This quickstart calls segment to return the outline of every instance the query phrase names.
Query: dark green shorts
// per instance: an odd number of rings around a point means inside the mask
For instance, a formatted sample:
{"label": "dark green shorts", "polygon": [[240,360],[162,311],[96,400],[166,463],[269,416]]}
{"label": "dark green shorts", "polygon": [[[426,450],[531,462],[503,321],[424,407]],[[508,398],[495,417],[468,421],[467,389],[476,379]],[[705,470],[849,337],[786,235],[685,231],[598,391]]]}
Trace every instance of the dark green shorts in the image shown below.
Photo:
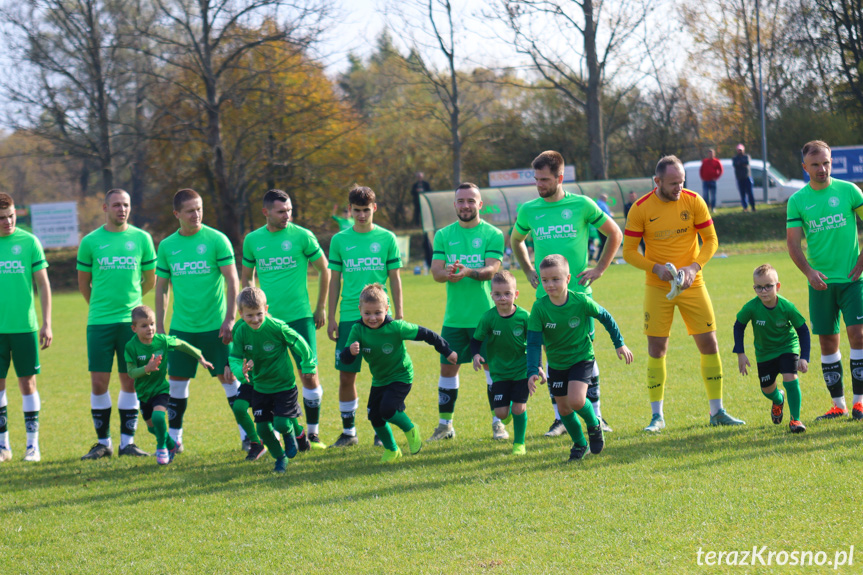
{"label": "dark green shorts", "polygon": [[[440,334],[443,339],[447,341],[451,349],[458,354],[458,364],[472,363],[473,357],[470,352],[470,343],[472,338],[476,331],[476,328],[460,328],[443,326]],[[487,359],[486,354],[486,340],[483,340],[481,348],[480,355]],[[441,354],[440,357],[440,364],[449,364],[447,357]]]}
{"label": "dark green shorts", "polygon": [[840,329],[839,318],[840,310],[846,326],[863,324],[863,281],[842,283],[833,283],[827,284],[827,289],[823,291],[816,290],[809,285],[809,313],[812,324],[812,333],[819,335],[838,334]]}
{"label": "dark green shorts", "polygon": [[126,373],[127,369],[124,357],[125,344],[135,335],[131,330],[131,321],[111,324],[88,325],[86,330],[87,338],[88,371],[108,373],[112,372],[115,354],[117,359],[117,368],[119,373]]}
{"label": "dark green shorts", "polygon": [[[218,330],[195,333],[171,329],[169,334],[176,337],[201,350],[205,359],[214,365],[214,369],[208,370],[213,377],[223,373],[231,350],[231,344],[223,344]],[[168,371],[169,377],[180,379],[193,379],[197,374],[198,360],[177,350],[168,352]]]}
{"label": "dark green shorts", "polygon": [[[287,325],[299,334],[306,342],[310,348],[314,358],[317,358],[316,331],[313,318],[309,317],[288,322]],[[290,350],[296,366],[299,367],[301,360],[300,356],[292,350]]]}
{"label": "dark green shorts", "polygon": [[18,378],[40,374],[38,331],[28,333],[6,334],[0,334],[0,379],[6,379],[11,362],[14,362],[15,371]]}
{"label": "dark green shorts", "polygon": [[362,354],[358,355],[351,364],[345,364],[340,361],[339,356],[343,348],[347,347],[351,342],[347,341],[352,327],[356,320],[350,321],[339,322],[338,327],[339,335],[335,351],[335,369],[342,372],[357,373],[361,372],[361,368],[363,363]]}

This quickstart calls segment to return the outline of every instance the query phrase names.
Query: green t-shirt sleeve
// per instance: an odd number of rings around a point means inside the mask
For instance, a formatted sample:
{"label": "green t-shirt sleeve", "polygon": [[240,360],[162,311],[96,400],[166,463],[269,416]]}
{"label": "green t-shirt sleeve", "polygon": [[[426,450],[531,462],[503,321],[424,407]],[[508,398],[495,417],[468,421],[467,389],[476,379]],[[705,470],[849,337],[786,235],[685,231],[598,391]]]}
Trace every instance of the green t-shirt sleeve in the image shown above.
{"label": "green t-shirt sleeve", "polygon": [[328,268],[333,271],[342,272],[343,268],[343,261],[341,251],[341,245],[342,241],[340,235],[342,234],[337,234],[332,237],[328,257]]}
{"label": "green t-shirt sleeve", "polygon": [[850,199],[852,207],[853,205],[852,210],[856,210],[862,206],[863,206],[863,191],[856,184],[852,184],[848,187],[851,197]]}
{"label": "green t-shirt sleeve", "polygon": [[518,208],[516,222],[514,228],[516,230],[521,234],[527,236],[531,231],[528,221],[527,212],[523,205]]}
{"label": "green t-shirt sleeve", "polygon": [[197,348],[177,337],[173,336],[167,336],[166,341],[170,350],[176,350],[198,359],[202,358],[202,352]]}
{"label": "green t-shirt sleeve", "polygon": [[793,303],[787,300],[787,307],[788,305],[787,313],[789,320],[794,328],[797,329],[806,323],[805,319]]}
{"label": "green t-shirt sleeve", "polygon": [[158,246],[157,254],[156,275],[169,280],[171,276],[170,267],[167,260],[167,248],[165,247],[164,241]]}
{"label": "green t-shirt sleeve", "polygon": [[486,259],[491,258],[499,260],[503,260],[504,246],[504,241],[503,234],[499,232],[496,228],[492,228],[495,233],[491,235],[490,239],[486,244],[486,249],[484,257]]}
{"label": "green t-shirt sleeve", "polygon": [[794,195],[792,195],[787,204],[787,215],[786,228],[803,227],[803,220],[798,203]]}
{"label": "green t-shirt sleeve", "polygon": [[393,320],[399,323],[399,332],[402,340],[407,340],[411,341],[416,339],[418,332],[418,325],[414,324],[401,320]]}
{"label": "green t-shirt sleeve", "polygon": [[445,245],[445,241],[443,237],[443,230],[439,230],[434,234],[433,245],[433,253],[432,260],[441,260],[446,261]]}
{"label": "green t-shirt sleeve", "polygon": [[256,261],[252,249],[252,243],[249,238],[248,234],[244,239],[243,243],[242,252],[242,266],[249,268],[255,268]]}
{"label": "green t-shirt sleeve", "polygon": [[743,306],[743,307],[738,313],[736,317],[737,321],[744,325],[746,325],[751,319],[751,311],[748,304]]}
{"label": "green t-shirt sleeve", "polygon": [[479,323],[474,333],[473,338],[480,341],[484,341],[488,331],[488,324],[487,315],[484,314],[481,318]]}
{"label": "green t-shirt sleeve", "polygon": [[542,332],[542,323],[539,312],[538,307],[538,300],[533,304],[528,321],[528,330],[536,332]]}
{"label": "green t-shirt sleeve", "polygon": [[134,347],[134,340],[130,340],[124,348],[124,359],[126,363],[127,371],[128,376],[133,379],[138,379],[146,375],[146,364],[139,367],[137,363],[136,353]]}
{"label": "green t-shirt sleeve", "polygon": [[232,333],[233,340],[228,360],[229,366],[234,376],[241,382],[247,382],[249,381],[243,373],[243,357],[244,343],[240,327],[242,324],[238,322],[235,326]]}
{"label": "green t-shirt sleeve", "polygon": [[32,240],[33,244],[31,252],[31,272],[36,272],[48,267],[48,263],[45,257],[44,251],[40,241],[33,235]]}
{"label": "green t-shirt sleeve", "polygon": [[156,266],[157,258],[152,237],[149,233],[143,232],[144,237],[143,242],[144,243],[142,252],[141,269],[143,271],[154,269]]}
{"label": "green t-shirt sleeve", "polygon": [[221,267],[235,263],[234,262],[234,253],[233,248],[228,239],[224,234],[219,234],[216,247],[216,253],[217,265]]}
{"label": "green t-shirt sleeve", "polygon": [[306,232],[306,245],[303,251],[303,253],[310,263],[319,259],[323,256],[323,252],[316,237],[310,232]]}
{"label": "green t-shirt sleeve", "polygon": [[351,327],[346,344],[346,347],[349,347],[353,342],[359,341],[361,345],[362,343],[360,335],[361,331],[361,327],[358,323],[354,323]]}
{"label": "green t-shirt sleeve", "polygon": [[389,234],[389,246],[387,254],[386,267],[387,271],[400,268],[402,267],[400,252],[394,235]]}
{"label": "green t-shirt sleeve", "polygon": [[76,260],[76,267],[77,271],[92,273],[92,252],[90,242],[86,236],[84,237],[80,243]]}
{"label": "green t-shirt sleeve", "polygon": [[585,222],[594,227],[599,228],[604,224],[608,217],[599,207],[593,199],[587,197],[583,197],[585,201],[585,209],[581,211],[585,217]]}
{"label": "green t-shirt sleeve", "polygon": [[309,346],[306,342],[297,332],[287,325],[283,323],[281,330],[287,346],[295,353],[300,356],[300,371],[305,374],[315,373],[317,362],[317,358],[313,355]]}

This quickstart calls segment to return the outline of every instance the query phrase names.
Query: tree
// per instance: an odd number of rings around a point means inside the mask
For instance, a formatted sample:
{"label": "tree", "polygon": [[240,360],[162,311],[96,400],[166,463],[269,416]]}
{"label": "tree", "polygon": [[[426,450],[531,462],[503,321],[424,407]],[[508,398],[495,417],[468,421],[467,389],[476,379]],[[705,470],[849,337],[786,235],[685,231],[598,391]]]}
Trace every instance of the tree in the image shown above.
{"label": "tree", "polygon": [[848,90],[856,101],[859,109],[863,112],[863,3],[859,0],[816,0],[816,4],[826,22],[829,31],[822,35],[829,38],[835,49],[835,54],[839,64],[839,68]]}

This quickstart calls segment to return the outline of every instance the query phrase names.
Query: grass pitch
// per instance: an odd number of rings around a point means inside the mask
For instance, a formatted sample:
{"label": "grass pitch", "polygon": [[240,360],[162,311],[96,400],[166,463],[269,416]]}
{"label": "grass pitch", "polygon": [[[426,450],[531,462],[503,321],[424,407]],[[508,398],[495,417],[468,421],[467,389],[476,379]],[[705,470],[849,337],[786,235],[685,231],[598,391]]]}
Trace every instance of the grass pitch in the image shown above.
{"label": "grass pitch", "polygon": [[[464,365],[455,419],[457,438],[432,445],[392,466],[382,467],[363,410],[369,386],[367,370],[360,377],[359,448],[300,454],[282,475],[273,474],[270,456],[252,465],[243,461],[236,429],[217,379],[195,379],[185,422],[185,453],[164,469],[151,458],[78,461],[95,439],[90,417],[85,342],[86,307],[78,294],[61,294],[55,298],[54,346],[42,355],[41,464],[25,464],[20,395],[13,379],[8,380],[9,422],[14,461],[0,465],[0,573],[270,573],[548,573],[577,568],[597,573],[734,572],[858,572],[863,556],[840,568],[777,566],[737,567],[700,565],[698,552],[741,551],[767,545],[767,552],[822,551],[832,564],[837,552],[863,546],[855,497],[860,485],[862,427],[849,421],[818,424],[812,420],[830,406],[815,350],[813,370],[802,376],[804,435],[789,435],[786,421],[774,427],[755,375],[739,376],[731,349],[733,317],[752,294],[751,270],[769,260],[780,272],[782,291],[808,318],[805,280],[785,254],[763,254],[714,259],[705,274],[717,314],[725,378],[725,403],[730,413],[747,421],[743,428],[711,429],[696,349],[677,316],[669,348],[665,433],[649,437],[640,431],[651,417],[644,382],[646,343],[641,331],[643,273],[628,266],[612,266],[595,287],[595,298],[613,314],[636,358],[630,367],[617,360],[607,335],[599,324],[596,345],[602,372],[602,413],[614,428],[601,455],[567,465],[569,439],[542,437],[553,417],[544,388],[528,402],[527,456],[509,456],[511,443],[492,442],[484,379]],[[409,343],[417,375],[407,410],[427,437],[437,423],[437,354],[423,343]],[[406,318],[439,331],[444,307],[444,287],[427,276],[404,276]],[[321,435],[329,443],[339,434],[336,372],[332,369],[333,345],[321,330],[318,340],[324,396]],[[519,271],[520,305],[529,309],[534,296]],[[155,440],[140,426],[136,443],[152,452]],[[119,419],[115,410],[111,427],[117,446]],[[751,327],[747,334],[747,350],[752,352]],[[848,349],[843,336],[846,378]],[[395,433],[404,450],[404,435]]]}

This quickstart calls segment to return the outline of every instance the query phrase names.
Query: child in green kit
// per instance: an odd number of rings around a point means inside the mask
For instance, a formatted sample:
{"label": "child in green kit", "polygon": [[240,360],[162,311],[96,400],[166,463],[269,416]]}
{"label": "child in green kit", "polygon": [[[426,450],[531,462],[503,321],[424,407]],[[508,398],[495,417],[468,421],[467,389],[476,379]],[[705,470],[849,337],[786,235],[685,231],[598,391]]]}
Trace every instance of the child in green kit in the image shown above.
{"label": "child in green kit", "polygon": [[436,333],[423,327],[400,320],[395,320],[387,314],[389,308],[386,292],[381,284],[376,283],[365,286],[360,295],[360,320],[352,324],[347,342],[353,342],[342,350],[339,360],[346,364],[352,363],[361,352],[369,366],[372,376],[372,383],[368,403],[368,417],[385,447],[381,462],[394,462],[403,455],[396,443],[389,422],[405,431],[411,455],[418,453],[423,445],[418,428],[406,414],[404,400],[410,392],[414,374],[413,366],[405,345],[404,340],[424,341],[432,346],[452,364],[457,364],[458,358],[456,352],[452,351],[447,342]]}
{"label": "child in green kit", "polygon": [[[258,434],[276,461],[274,472],[285,473],[289,457],[293,458],[300,448],[307,450],[309,446],[305,431],[297,420],[302,414],[299,405],[294,373],[288,351],[300,358],[299,368],[304,377],[315,373],[317,362],[305,340],[284,322],[267,314],[267,299],[262,289],[255,287],[247,287],[242,290],[237,299],[241,318],[233,328],[233,345],[229,360],[231,370],[240,382],[251,382],[253,389],[251,405]],[[285,444],[284,449],[273,432],[274,428],[282,434]]]}
{"label": "child in green kit", "polygon": [[593,345],[590,337],[588,317],[597,318],[610,334],[618,356],[629,364],[632,360],[632,353],[624,344],[622,336],[612,316],[588,295],[567,290],[571,276],[568,261],[561,255],[553,254],[544,258],[539,266],[542,285],[547,294],[534,303],[528,323],[527,356],[528,388],[532,396],[538,382],[543,380],[540,370],[541,348],[545,344],[548,360],[547,380],[551,393],[556,399],[562,421],[573,441],[569,461],[580,461],[586,454],[588,445],[575,414],[581,415],[587,426],[591,454],[599,454],[604,446],[601,424],[590,403],[586,403],[588,384],[593,373],[594,361]]}
{"label": "child in green kit", "polygon": [[140,405],[141,412],[150,433],[156,436],[157,445],[156,454],[156,462],[160,465],[165,465],[171,462],[177,452],[177,444],[168,433],[167,410],[170,398],[170,386],[166,379],[167,363],[162,361],[166,353],[171,350],[177,350],[196,358],[200,364],[208,369],[213,369],[213,365],[203,357],[201,351],[175,336],[156,333],[156,320],[154,311],[144,304],[133,309],[131,330],[137,335],[127,342],[124,352],[128,375],[135,380],[135,389]]}
{"label": "child in green kit", "polygon": [[[791,418],[789,428],[792,433],[803,433],[806,429],[800,420],[801,394],[797,372],[807,373],[810,349],[810,334],[804,318],[792,303],[778,294],[780,284],[777,271],[771,266],[766,264],[755,269],[753,275],[756,297],[746,303],[738,314],[734,327],[734,353],[738,353],[738,365],[741,374],[748,375],[749,360],[744,351],[744,335],[746,324],[752,321],[758,374],[762,393],[772,401],[771,418],[775,425],[782,422],[786,396],[788,400]],[[776,377],[781,373],[786,394],[777,388]]]}
{"label": "child in green kit", "polygon": [[[519,294],[514,276],[507,270],[496,272],[491,281],[491,296],[496,306],[483,313],[471,342],[471,349],[474,370],[481,370],[483,362],[488,364],[493,383],[489,391],[495,415],[505,422],[512,415],[514,435],[512,454],[525,455],[525,437],[527,422],[526,404],[529,394],[527,375],[526,347],[529,313],[514,303]],[[486,345],[486,351],[482,350],[483,341]]]}

